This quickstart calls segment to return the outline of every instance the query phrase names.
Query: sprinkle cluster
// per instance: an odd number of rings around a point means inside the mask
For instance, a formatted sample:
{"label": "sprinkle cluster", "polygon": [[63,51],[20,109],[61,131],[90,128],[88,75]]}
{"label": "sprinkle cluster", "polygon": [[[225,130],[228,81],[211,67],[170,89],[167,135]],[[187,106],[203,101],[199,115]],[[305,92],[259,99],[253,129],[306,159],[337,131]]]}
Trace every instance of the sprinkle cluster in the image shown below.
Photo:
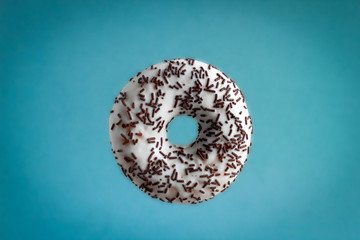
{"label": "sprinkle cluster", "polygon": [[[242,169],[247,157],[251,145],[252,123],[245,101],[243,93],[230,78],[213,66],[193,59],[177,59],[153,65],[135,77],[131,78],[129,82],[115,99],[113,108],[110,112],[109,128],[112,150],[124,174],[138,187],[152,197],[163,201],[190,204],[198,203],[212,198],[217,194],[227,189]],[[199,136],[192,144],[184,146],[172,145],[167,138],[167,126],[174,117],[183,114],[190,116],[197,120],[199,125]]]}

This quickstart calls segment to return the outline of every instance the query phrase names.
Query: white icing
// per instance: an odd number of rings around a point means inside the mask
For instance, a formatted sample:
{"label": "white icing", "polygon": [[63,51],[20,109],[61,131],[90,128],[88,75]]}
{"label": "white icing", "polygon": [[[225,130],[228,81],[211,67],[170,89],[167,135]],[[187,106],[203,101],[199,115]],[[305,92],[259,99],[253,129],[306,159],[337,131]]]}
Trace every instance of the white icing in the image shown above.
{"label": "white icing", "polygon": [[[250,145],[252,129],[252,122],[241,91],[231,79],[214,67],[205,63],[190,59],[178,59],[153,65],[130,80],[116,99],[109,120],[109,131],[114,154],[125,175],[129,177],[133,183],[151,196],[168,202],[187,203],[197,203],[211,198],[228,187],[235,179],[246,161]],[[175,116],[186,114],[195,118],[199,124],[199,134],[194,143],[184,146],[172,145],[167,139],[167,125]],[[190,96],[194,98],[187,106],[184,99]],[[144,123],[144,114],[142,108],[149,113]],[[215,97],[223,102],[219,104],[214,103]],[[178,100],[175,108],[177,94],[182,100]],[[219,158],[217,149],[224,156]],[[185,155],[180,155],[175,151],[182,151]],[[199,170],[191,172],[190,168]],[[133,124],[130,127],[122,124]],[[211,108],[214,112],[206,110]],[[148,159],[151,154],[150,163]]]}

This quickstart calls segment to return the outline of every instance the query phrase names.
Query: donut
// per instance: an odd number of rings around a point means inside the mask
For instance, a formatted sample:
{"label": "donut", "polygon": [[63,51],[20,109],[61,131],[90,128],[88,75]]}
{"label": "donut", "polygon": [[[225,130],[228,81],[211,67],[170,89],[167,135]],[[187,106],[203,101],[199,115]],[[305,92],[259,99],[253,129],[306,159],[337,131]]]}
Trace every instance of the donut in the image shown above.
{"label": "donut", "polygon": [[[109,120],[109,131],[113,154],[124,175],[130,179],[133,183],[150,196],[168,203],[194,204],[209,200],[227,189],[241,171],[247,159],[251,144],[251,136],[253,132],[252,121],[243,94],[234,81],[215,67],[209,64],[189,58],[166,61],[149,67],[132,78],[115,99]],[[167,127],[173,118],[180,115],[187,115],[195,119],[198,123],[198,135],[195,141],[187,145],[174,145],[167,139]]]}

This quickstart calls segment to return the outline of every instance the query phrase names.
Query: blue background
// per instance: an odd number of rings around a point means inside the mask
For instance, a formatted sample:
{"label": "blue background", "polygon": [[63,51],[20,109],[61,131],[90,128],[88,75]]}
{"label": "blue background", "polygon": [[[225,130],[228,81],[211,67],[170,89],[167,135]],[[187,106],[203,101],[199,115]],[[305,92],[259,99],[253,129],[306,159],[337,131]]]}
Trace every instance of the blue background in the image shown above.
{"label": "blue background", "polygon": [[[360,239],[359,115],[360,66],[360,1],[147,1],[16,1],[0,1],[0,80],[1,127],[0,196],[0,239],[303,239]],[[233,78],[244,92],[254,123],[253,147],[243,172],[229,189],[212,200],[201,204],[188,206],[167,204],[150,198],[130,183],[116,165],[110,149],[108,130],[108,117],[114,98],[132,76],[152,64],[178,57],[191,57],[213,64]]]}

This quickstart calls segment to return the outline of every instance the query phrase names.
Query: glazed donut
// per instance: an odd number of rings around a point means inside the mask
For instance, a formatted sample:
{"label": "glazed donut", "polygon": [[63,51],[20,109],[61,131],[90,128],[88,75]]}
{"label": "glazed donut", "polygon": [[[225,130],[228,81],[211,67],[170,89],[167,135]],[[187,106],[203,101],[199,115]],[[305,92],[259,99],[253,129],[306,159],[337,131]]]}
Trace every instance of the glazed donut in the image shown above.
{"label": "glazed donut", "polygon": [[[131,78],[129,82],[115,99],[114,105],[110,113],[109,130],[113,153],[124,174],[138,187],[152,197],[163,201],[172,203],[195,204],[212,198],[219,193],[224,191],[233,182],[247,160],[247,156],[251,145],[252,123],[245,101],[243,93],[230,78],[213,66],[193,59],[177,59],[153,65]],[[171,144],[167,137],[167,126],[173,118],[180,115],[188,115],[198,121],[198,138],[192,143],[184,146]]]}

